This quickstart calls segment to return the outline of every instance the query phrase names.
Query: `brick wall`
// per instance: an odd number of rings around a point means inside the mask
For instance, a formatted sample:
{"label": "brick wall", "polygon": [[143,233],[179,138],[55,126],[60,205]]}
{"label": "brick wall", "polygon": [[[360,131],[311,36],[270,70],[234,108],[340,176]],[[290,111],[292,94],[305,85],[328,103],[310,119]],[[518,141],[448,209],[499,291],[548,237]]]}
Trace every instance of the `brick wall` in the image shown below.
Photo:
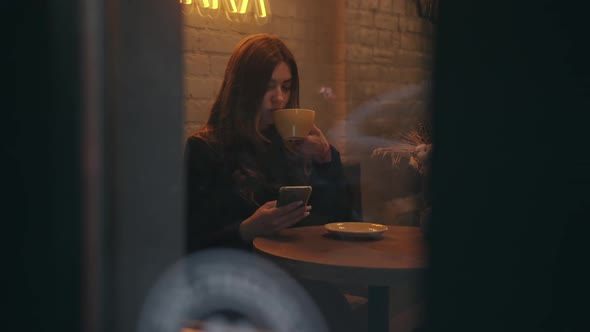
{"label": "brick wall", "polygon": [[[317,124],[340,151],[345,161],[362,163],[363,206],[369,220],[394,220],[396,212],[391,210],[386,203],[397,196],[407,196],[414,191],[416,179],[409,170],[392,170],[389,161],[369,158],[372,149],[388,143],[388,139],[408,130],[423,118],[427,101],[426,86],[430,76],[433,25],[416,14],[415,0],[269,0],[273,16],[267,25],[231,23],[222,17],[206,19],[193,12],[184,14],[185,107],[186,111],[185,135],[189,135],[203,125],[207,118],[212,101],[220,85],[227,60],[235,44],[247,34],[262,32],[272,33],[281,37],[293,52],[300,67],[301,87],[301,106],[317,110]],[[322,87],[332,88],[333,96],[328,98],[320,93]]]}
{"label": "brick wall", "polygon": [[[429,79],[430,74],[432,27],[431,23],[417,16],[414,0],[347,0],[346,23],[346,76],[347,112],[354,121],[348,125],[346,132],[350,132],[379,137],[390,137],[406,130],[422,116],[426,103],[426,96],[422,88],[411,89],[417,86],[422,87]],[[351,154],[356,154],[355,159],[361,158],[371,146],[357,146]],[[371,115],[365,118],[361,115],[362,111]]]}

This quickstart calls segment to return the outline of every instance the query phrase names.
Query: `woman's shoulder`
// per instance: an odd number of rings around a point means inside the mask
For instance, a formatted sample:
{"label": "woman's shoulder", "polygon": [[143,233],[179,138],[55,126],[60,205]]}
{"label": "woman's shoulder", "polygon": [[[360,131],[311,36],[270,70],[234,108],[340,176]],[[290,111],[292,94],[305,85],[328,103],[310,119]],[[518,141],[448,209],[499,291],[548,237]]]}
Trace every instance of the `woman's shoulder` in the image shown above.
{"label": "woman's shoulder", "polygon": [[190,136],[186,140],[186,145],[192,148],[196,148],[206,150],[208,149],[213,150],[218,150],[219,145],[214,138],[209,135],[200,132],[196,132]]}
{"label": "woman's shoulder", "polygon": [[199,158],[208,157],[211,159],[215,159],[219,158],[221,153],[220,148],[220,144],[218,143],[212,138],[197,132],[186,139],[186,153],[194,156],[198,155]]}

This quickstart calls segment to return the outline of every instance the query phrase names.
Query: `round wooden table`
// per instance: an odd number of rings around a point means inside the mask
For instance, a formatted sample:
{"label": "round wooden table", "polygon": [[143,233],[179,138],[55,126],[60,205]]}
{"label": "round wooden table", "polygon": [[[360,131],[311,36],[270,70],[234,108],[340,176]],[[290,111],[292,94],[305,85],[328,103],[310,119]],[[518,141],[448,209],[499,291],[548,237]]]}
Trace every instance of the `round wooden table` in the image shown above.
{"label": "round wooden table", "polygon": [[298,277],[315,280],[364,284],[369,286],[369,331],[389,331],[388,286],[393,286],[413,278],[420,278],[426,266],[425,248],[421,229],[414,227],[388,226],[389,230],[380,238],[372,240],[342,238],[329,234],[323,226],[309,226],[285,229],[272,236],[255,238],[254,247],[256,251]]}

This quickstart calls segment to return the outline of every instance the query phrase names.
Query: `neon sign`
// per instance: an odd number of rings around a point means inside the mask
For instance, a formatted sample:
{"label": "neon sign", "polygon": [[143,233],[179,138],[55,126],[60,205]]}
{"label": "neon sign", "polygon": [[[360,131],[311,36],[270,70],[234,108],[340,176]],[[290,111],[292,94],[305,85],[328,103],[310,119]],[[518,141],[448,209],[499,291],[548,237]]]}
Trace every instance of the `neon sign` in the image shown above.
{"label": "neon sign", "polygon": [[271,14],[270,9],[269,0],[179,0],[185,14],[193,12],[196,7],[196,12],[202,17],[213,19],[218,18],[221,12],[230,22],[241,23],[245,23],[253,21],[260,25],[266,24]]}

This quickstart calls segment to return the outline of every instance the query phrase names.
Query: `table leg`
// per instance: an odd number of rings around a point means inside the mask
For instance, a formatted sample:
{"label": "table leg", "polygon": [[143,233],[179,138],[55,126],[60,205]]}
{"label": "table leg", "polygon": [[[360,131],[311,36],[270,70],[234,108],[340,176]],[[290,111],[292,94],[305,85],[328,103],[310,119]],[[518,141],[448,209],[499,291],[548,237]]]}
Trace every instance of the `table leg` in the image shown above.
{"label": "table leg", "polygon": [[389,292],[387,286],[368,286],[368,332],[389,332]]}

